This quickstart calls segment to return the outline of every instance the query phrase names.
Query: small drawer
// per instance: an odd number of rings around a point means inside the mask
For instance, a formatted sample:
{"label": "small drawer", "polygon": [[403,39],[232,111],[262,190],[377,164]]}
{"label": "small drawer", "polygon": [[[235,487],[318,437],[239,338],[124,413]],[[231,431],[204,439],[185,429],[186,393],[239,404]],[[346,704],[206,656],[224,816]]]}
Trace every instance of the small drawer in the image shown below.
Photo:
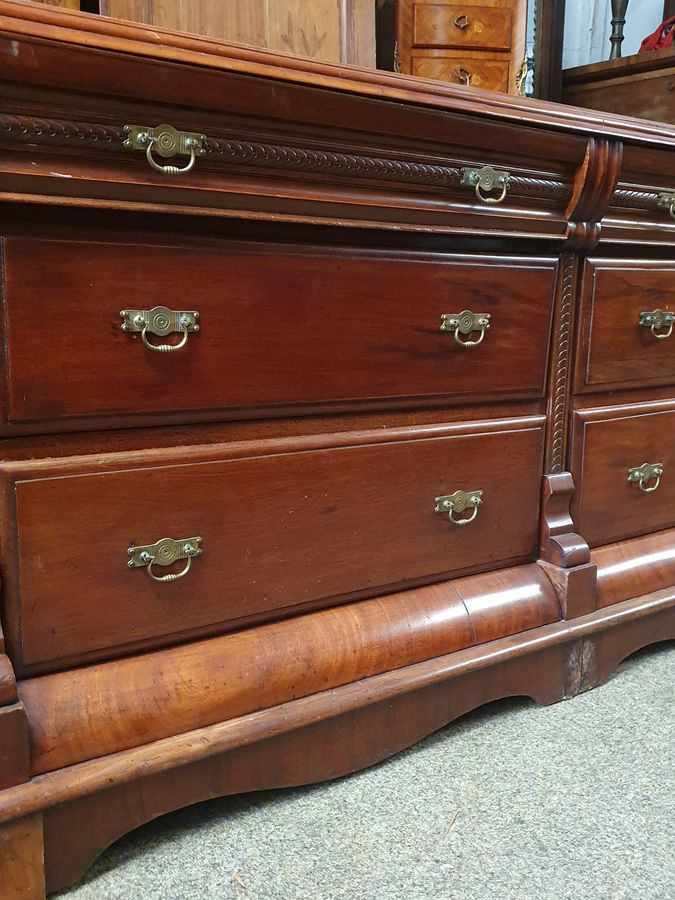
{"label": "small drawer", "polygon": [[[103,658],[113,648],[141,642],[156,644],[179,640],[198,630],[216,632],[237,623],[276,617],[295,607],[330,605],[350,597],[373,595],[463,572],[533,559],[536,547],[543,428],[541,416],[468,426],[459,424],[222,445],[147,453],[7,464],[4,484],[16,509],[16,553],[9,558],[13,537],[2,541],[4,604],[14,610],[7,622],[21,621],[21,646],[24,666],[90,654]],[[202,555],[182,558],[166,568],[155,563],[149,571],[136,546],[153,544],[163,538],[192,544]],[[438,499],[457,493],[482,491],[481,504],[448,510]],[[188,573],[173,582],[156,582],[149,575],[179,574],[190,562]],[[455,518],[474,520],[458,526],[450,521],[450,510]]]}
{"label": "small drawer", "polygon": [[[164,421],[190,421],[196,411],[204,420],[294,412],[399,405],[422,405],[430,401],[540,397],[544,389],[555,262],[381,251],[351,251],[332,247],[303,251],[277,245],[236,245],[231,242],[173,246],[45,240],[14,237],[5,241],[5,298],[7,327],[8,417],[9,423],[50,423],[52,427],[111,427],[133,414],[146,425],[150,413]],[[181,349],[159,353],[144,344],[142,329],[123,331],[120,311],[132,308],[148,311],[157,307],[198,314],[199,330],[186,333]],[[489,316],[489,328],[455,339],[453,331],[441,331],[442,316],[466,311]],[[169,336],[145,335],[147,345],[181,344],[174,321]],[[464,347],[461,342],[480,340],[480,346]]]}
{"label": "small drawer", "polygon": [[586,263],[583,288],[583,306],[585,311],[581,317],[580,349],[577,376],[577,389],[581,392],[675,384],[675,262],[629,262],[606,260],[593,260]]}
{"label": "small drawer", "polygon": [[675,403],[656,404],[577,412],[574,421],[572,470],[577,488],[573,504],[576,531],[593,546],[610,543],[630,537],[675,526]]}
{"label": "small drawer", "polygon": [[468,57],[460,53],[454,54],[439,52],[428,52],[423,54],[414,53],[412,59],[412,74],[425,78],[449,82],[489,90],[507,92],[509,83],[509,58],[499,57],[491,57],[485,54]]}
{"label": "small drawer", "polygon": [[413,47],[509,50],[511,45],[512,23],[512,10],[507,8],[489,8],[478,6],[467,6],[417,2],[414,7],[413,32]]}

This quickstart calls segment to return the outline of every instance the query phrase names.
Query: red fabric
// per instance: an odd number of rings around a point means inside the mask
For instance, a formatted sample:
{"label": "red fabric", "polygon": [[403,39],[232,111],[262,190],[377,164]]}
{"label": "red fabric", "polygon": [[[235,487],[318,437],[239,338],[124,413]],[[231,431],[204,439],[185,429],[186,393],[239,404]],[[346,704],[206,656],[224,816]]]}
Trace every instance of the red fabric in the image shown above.
{"label": "red fabric", "polygon": [[639,52],[649,51],[666,48],[672,46],[675,35],[675,15],[664,21],[654,32],[642,41]]}

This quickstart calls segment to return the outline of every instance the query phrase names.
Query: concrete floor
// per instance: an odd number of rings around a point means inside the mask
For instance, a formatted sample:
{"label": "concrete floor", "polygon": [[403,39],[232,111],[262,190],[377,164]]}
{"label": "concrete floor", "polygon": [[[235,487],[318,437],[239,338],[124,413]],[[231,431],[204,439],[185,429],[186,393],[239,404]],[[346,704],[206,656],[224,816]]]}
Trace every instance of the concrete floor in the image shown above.
{"label": "concrete floor", "polygon": [[573,700],[543,709],[515,699],[481,708],[396,757],[362,773],[327,784],[212,801],[166,816],[121,839],[98,860],[82,885],[58,896],[75,900],[421,900],[675,900],[675,644],[651,647],[625,662],[608,684]]}

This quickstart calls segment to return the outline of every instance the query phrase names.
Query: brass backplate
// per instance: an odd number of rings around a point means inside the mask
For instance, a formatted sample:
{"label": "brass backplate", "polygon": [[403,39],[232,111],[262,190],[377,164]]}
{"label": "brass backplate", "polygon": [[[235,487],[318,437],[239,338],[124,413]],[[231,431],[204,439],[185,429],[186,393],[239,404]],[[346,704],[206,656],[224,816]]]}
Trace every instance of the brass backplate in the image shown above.
{"label": "brass backplate", "polygon": [[167,566],[179,560],[201,555],[200,545],[202,537],[196,536],[188,538],[175,540],[170,538],[164,538],[151,545],[130,546],[127,551],[129,557],[128,564],[129,568],[140,567],[146,567],[152,563],[163,566]]}
{"label": "brass backplate", "polygon": [[126,125],[125,130],[128,136],[123,143],[124,149],[146,151],[150,142],[153,146],[153,150],[160,156],[168,158],[178,155],[189,155],[192,149],[197,157],[205,156],[206,151],[202,143],[207,139],[204,134],[179,131],[170,125],[160,125],[154,128],[134,125]]}
{"label": "brass backplate", "polygon": [[199,312],[192,310],[171,310],[161,305],[148,310],[136,309],[121,310],[120,315],[122,320],[121,329],[126,332],[140,332],[144,330],[148,333],[160,336],[165,336],[173,332],[192,332],[200,330],[196,321],[199,316]]}

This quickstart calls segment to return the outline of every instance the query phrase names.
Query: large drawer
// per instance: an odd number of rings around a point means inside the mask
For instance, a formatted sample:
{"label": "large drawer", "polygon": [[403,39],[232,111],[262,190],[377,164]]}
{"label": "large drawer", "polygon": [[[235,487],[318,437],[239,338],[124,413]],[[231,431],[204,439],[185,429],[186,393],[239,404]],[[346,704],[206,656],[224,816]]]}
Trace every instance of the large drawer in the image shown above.
{"label": "large drawer", "polygon": [[[94,419],[97,427],[136,412],[181,421],[200,411],[203,417],[222,418],[253,409],[257,416],[289,409],[299,413],[337,405],[342,408],[498,397],[541,397],[544,388],[555,262],[380,251],[350,251],[333,247],[294,251],[290,247],[211,242],[207,245],[155,246],[9,237],[5,242],[5,295],[7,330],[8,420],[14,423],[55,423],[50,427],[82,427],[83,419]],[[176,352],[159,353],[145,347],[140,334],[121,330],[120,310],[157,307],[199,312],[199,332],[188,333],[186,345]],[[451,332],[441,332],[441,316],[467,310],[491,315],[489,328],[479,346],[462,347]],[[151,344],[178,343],[178,334],[145,337]],[[482,333],[478,330],[459,339],[477,341]]]}
{"label": "large drawer", "polygon": [[[10,635],[16,644],[19,619],[24,665],[91,653],[104,657],[106,650],[139,642],[167,643],[197,629],[223,630],[223,624],[270,618],[294,607],[334,604],[337,599],[371,595],[464,572],[533,559],[536,549],[543,429],[540,416],[472,425],[442,425],[253,442],[49,461],[5,464],[6,502],[15,509],[16,533],[3,518],[3,590]],[[128,568],[128,548],[167,539],[201,538],[202,553],[185,576],[171,583],[153,582],[144,567]],[[471,524],[452,525],[448,512],[436,512],[436,497],[482,490],[482,505],[454,513],[460,518],[476,515]],[[153,566],[153,574],[172,574],[176,569]]]}
{"label": "large drawer", "polygon": [[[675,403],[667,403],[584,411],[575,413],[572,469],[577,489],[573,505],[576,529],[591,545],[595,546],[675,526]],[[658,483],[646,470],[642,479],[637,471],[629,481],[629,470],[637,470],[645,464],[662,466],[663,472]]]}
{"label": "large drawer", "polygon": [[669,326],[655,326],[644,314],[661,311],[675,315],[675,263],[638,261],[593,260],[586,263],[583,288],[583,307],[585,312],[580,319],[581,327],[577,390],[588,391],[674,384],[675,380],[675,327],[668,337]]}

